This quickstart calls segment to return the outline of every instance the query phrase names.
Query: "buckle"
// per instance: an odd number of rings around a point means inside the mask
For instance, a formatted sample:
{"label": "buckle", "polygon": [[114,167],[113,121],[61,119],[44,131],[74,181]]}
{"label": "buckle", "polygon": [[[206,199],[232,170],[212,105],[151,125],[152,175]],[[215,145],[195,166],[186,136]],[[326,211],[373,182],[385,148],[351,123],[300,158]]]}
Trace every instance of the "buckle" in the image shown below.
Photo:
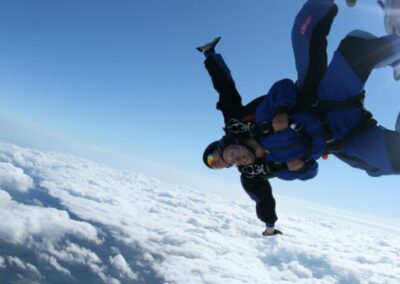
{"label": "buckle", "polygon": [[333,138],[329,138],[325,140],[326,144],[329,144],[327,145],[334,143],[335,141],[335,139]]}

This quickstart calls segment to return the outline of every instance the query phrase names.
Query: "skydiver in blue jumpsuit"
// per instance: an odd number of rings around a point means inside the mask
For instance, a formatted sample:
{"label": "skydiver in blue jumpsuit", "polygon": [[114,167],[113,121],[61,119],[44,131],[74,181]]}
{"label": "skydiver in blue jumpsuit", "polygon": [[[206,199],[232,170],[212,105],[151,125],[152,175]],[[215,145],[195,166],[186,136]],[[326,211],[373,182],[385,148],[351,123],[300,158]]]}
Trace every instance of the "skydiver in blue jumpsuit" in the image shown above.
{"label": "skydiver in blue jumpsuit", "polygon": [[[206,55],[205,66],[211,77],[215,88],[219,94],[219,100],[217,104],[217,109],[221,111],[226,124],[232,118],[237,118],[249,121],[254,121],[256,108],[262,101],[265,97],[260,97],[254,100],[244,107],[240,95],[237,90],[228,68],[223,60],[221,55],[215,53],[214,48],[220,39],[218,38],[212,42],[198,49]],[[327,5],[323,3],[324,9],[320,9],[320,4],[311,2],[302,8],[299,14],[307,12],[307,16],[312,15],[314,19],[312,23],[313,30],[302,43],[306,49],[304,52],[309,55],[310,68],[303,81],[302,89],[306,92],[315,93],[319,82],[326,71],[327,61],[326,49],[327,43],[326,38],[329,32],[333,20],[337,13],[337,9],[336,5]],[[256,210],[258,218],[267,224],[267,228],[264,235],[272,235],[281,232],[272,230],[277,219],[275,211],[275,201],[272,194],[272,190],[267,178],[274,176],[272,172],[266,173],[266,170],[261,170],[260,164],[266,162],[261,159],[260,163],[238,168],[241,173],[241,178],[242,186],[248,194],[256,203]],[[204,153],[203,158],[206,165],[211,168],[217,168],[212,166],[208,163],[207,158],[214,153],[216,143],[211,143]],[[279,165],[274,166],[274,163],[269,163],[268,168],[279,168]]]}
{"label": "skydiver in blue jumpsuit", "polygon": [[[296,159],[302,160],[309,167],[296,171],[283,171],[275,175],[283,179],[311,178],[317,174],[317,165],[315,161],[330,149],[330,144],[334,143],[339,144],[334,152],[344,161],[356,167],[366,170],[369,175],[376,176],[387,174],[397,174],[400,170],[400,157],[399,152],[400,138],[398,133],[383,128],[372,123],[354,133],[353,129],[360,129],[359,125],[363,122],[365,114],[362,105],[348,104],[351,100],[357,101],[360,97],[364,84],[373,68],[379,65],[394,63],[399,57],[400,45],[398,36],[394,35],[378,38],[364,32],[351,33],[342,41],[327,70],[321,57],[315,63],[312,56],[314,24],[318,22],[318,16],[323,15],[334,7],[333,1],[325,0],[309,0],[296,18],[292,34],[292,40],[295,54],[298,77],[296,84],[287,79],[275,83],[262,103],[257,107],[256,122],[271,122],[277,114],[287,113],[290,118],[290,124],[294,126],[257,139],[267,152],[264,159],[270,161],[281,163]],[[331,106],[324,109],[323,116],[315,114],[317,108],[312,112],[299,108],[302,103],[311,106]],[[321,124],[323,117],[331,136],[328,142],[326,130]],[[310,77],[319,79],[311,80],[305,80]],[[317,76],[308,76],[315,72]],[[304,129],[301,135],[299,128]],[[334,107],[335,104],[343,107]],[[229,69],[226,73],[230,76]]]}

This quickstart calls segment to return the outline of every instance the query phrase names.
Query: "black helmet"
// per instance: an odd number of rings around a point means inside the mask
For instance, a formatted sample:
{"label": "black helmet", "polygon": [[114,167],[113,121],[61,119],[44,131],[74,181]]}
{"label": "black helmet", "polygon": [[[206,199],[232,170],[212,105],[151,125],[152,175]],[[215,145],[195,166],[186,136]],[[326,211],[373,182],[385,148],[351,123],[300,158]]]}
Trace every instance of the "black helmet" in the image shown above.
{"label": "black helmet", "polygon": [[229,137],[225,136],[222,139],[215,141],[208,145],[204,151],[203,156],[203,161],[205,165],[209,168],[214,169],[209,165],[208,160],[208,156],[211,155],[216,151],[216,149],[223,160],[222,154],[225,148],[230,145],[232,144],[236,144],[238,142],[237,141]]}

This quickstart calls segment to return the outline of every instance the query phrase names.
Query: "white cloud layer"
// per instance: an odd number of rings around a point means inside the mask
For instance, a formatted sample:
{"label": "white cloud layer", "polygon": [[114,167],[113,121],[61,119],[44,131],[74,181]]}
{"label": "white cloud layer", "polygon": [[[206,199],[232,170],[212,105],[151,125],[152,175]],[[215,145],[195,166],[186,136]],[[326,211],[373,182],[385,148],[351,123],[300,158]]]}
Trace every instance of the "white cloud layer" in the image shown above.
{"label": "white cloud layer", "polygon": [[14,191],[25,192],[29,190],[33,185],[33,181],[31,177],[25,174],[21,168],[16,167],[12,164],[7,162],[0,162],[0,188],[9,191]]}
{"label": "white cloud layer", "polygon": [[[14,181],[0,191],[0,240],[8,249],[0,252],[0,275],[10,269],[25,271],[28,264],[35,268],[41,283],[52,283],[56,274],[58,283],[261,283],[400,283],[400,247],[399,230],[358,219],[340,218],[335,212],[300,214],[280,213],[279,227],[285,234],[275,238],[262,237],[263,226],[256,218],[252,202],[227,201],[205,193],[197,192],[183,186],[163,184],[156,180],[137,173],[120,171],[79,158],[55,153],[45,153],[22,148],[0,142],[0,163],[5,168],[0,177]],[[25,190],[15,190],[21,184],[18,176],[34,182],[25,184]],[[26,260],[16,253],[20,250],[28,251]],[[17,255],[26,268],[11,261]],[[297,202],[284,201],[295,208]]]}

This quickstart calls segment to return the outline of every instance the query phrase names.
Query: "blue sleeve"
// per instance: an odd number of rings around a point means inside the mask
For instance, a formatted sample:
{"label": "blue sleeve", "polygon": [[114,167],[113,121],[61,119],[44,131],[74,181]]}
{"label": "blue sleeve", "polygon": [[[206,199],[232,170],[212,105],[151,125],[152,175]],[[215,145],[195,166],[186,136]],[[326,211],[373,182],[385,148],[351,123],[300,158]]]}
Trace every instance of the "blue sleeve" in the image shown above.
{"label": "blue sleeve", "polygon": [[298,171],[294,171],[284,170],[276,173],[276,176],[281,179],[289,181],[297,179],[305,181],[306,180],[314,178],[317,175],[318,171],[318,163],[314,160],[309,160],[311,161],[307,161],[305,166],[303,170]]}
{"label": "blue sleeve", "polygon": [[267,95],[263,101],[258,107],[256,111],[256,122],[268,122],[272,121],[273,116],[278,112],[284,112],[288,111],[296,105],[298,90],[294,83],[289,79],[284,79],[277,82],[272,86]]}
{"label": "blue sleeve", "polygon": [[298,179],[305,181],[306,180],[314,178],[318,173],[318,163],[314,160],[310,160],[306,162],[305,170],[301,171],[298,177]]}

